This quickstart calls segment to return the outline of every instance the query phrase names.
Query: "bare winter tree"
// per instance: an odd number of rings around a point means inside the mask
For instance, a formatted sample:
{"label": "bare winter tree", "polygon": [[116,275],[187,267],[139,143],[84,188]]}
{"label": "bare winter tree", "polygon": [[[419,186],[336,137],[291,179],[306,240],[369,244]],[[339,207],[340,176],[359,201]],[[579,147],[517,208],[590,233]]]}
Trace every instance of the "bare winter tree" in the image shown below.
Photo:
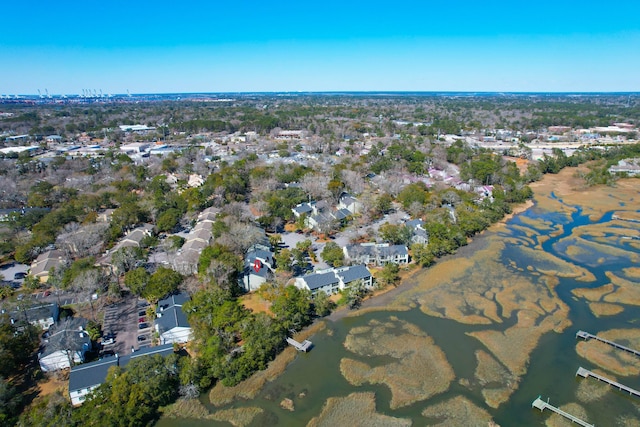
{"label": "bare winter tree", "polygon": [[195,275],[188,275],[183,281],[179,287],[184,290],[191,295],[198,291],[203,289],[204,285]]}
{"label": "bare winter tree", "polygon": [[351,170],[342,170],[342,180],[350,192],[355,195],[361,194],[364,190],[366,184],[363,176],[359,172]]}
{"label": "bare winter tree", "polygon": [[385,174],[384,179],[379,180],[380,189],[396,198],[404,186],[404,182],[402,174],[398,171],[389,171]]}
{"label": "bare winter tree", "polygon": [[228,221],[229,230],[218,239],[218,242],[230,248],[236,254],[243,256],[250,247],[261,240],[264,235],[263,231],[255,225],[248,223],[244,223],[232,220]]}
{"label": "bare winter tree", "polygon": [[130,270],[134,268],[142,256],[141,249],[137,247],[123,247],[112,254],[112,264],[116,269],[118,274],[123,274]]}
{"label": "bare winter tree", "polygon": [[95,255],[100,252],[105,233],[108,227],[108,223],[95,223],[84,225],[80,225],[76,223],[69,223],[64,228],[64,232],[59,235],[56,240],[58,247],[64,248],[67,253],[73,257],[77,257],[91,255]]}
{"label": "bare winter tree", "polygon": [[301,187],[313,200],[317,200],[324,199],[330,197],[331,193],[328,188],[329,179],[327,176],[315,174],[308,174],[303,177],[300,183]]}
{"label": "bare winter tree", "polygon": [[246,204],[237,202],[233,202],[226,205],[222,207],[222,212],[227,215],[227,218],[232,218],[236,221],[245,223],[253,221],[253,216],[250,211]]}
{"label": "bare winter tree", "polygon": [[6,176],[0,176],[0,206],[3,206],[7,208],[21,207],[25,204],[26,200],[19,190],[14,180]]}
{"label": "bare winter tree", "polygon": [[98,269],[94,268],[92,269],[84,270],[75,278],[72,284],[72,287],[80,296],[88,299],[92,310],[92,316],[94,321],[96,320],[95,313],[95,309],[93,295],[105,290],[108,282],[106,276]]}

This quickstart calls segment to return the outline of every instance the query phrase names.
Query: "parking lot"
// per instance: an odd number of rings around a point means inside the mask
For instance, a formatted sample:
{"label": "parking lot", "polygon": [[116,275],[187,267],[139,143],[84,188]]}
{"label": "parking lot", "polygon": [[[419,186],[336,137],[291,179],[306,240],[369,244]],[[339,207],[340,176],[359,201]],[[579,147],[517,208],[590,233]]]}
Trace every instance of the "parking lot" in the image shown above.
{"label": "parking lot", "polygon": [[20,287],[24,281],[24,279],[29,269],[29,265],[12,262],[11,263],[5,264],[0,269],[0,281],[4,284],[9,285],[16,289]]}
{"label": "parking lot", "polygon": [[[103,351],[110,353],[115,353],[123,355],[129,354],[134,350],[150,345],[151,340],[152,322],[146,322],[147,319],[145,310],[148,306],[148,302],[132,297],[121,303],[112,305],[105,308],[103,328],[104,335],[103,340]],[[141,324],[147,327],[140,328]],[[144,316],[139,315],[144,312]],[[140,322],[143,318],[145,322]]]}
{"label": "parking lot", "polygon": [[149,306],[145,301],[139,301],[137,304],[137,326],[138,330],[137,335],[137,343],[136,348],[143,348],[151,345],[151,337],[153,330],[153,321],[146,315],[146,311]]}

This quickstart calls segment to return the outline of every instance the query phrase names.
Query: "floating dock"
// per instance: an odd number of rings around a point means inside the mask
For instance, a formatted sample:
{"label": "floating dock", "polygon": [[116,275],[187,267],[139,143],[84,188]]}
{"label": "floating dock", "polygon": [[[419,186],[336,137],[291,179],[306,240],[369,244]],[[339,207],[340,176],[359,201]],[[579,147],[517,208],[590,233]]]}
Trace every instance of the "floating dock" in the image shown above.
{"label": "floating dock", "polygon": [[594,425],[580,419],[574,416],[551,405],[547,402],[543,401],[539,395],[538,398],[533,401],[532,406],[534,408],[541,409],[539,410],[544,411],[544,409],[548,409],[584,427],[594,427]]}
{"label": "floating dock", "polygon": [[312,346],[312,342],[308,340],[304,340],[301,344],[292,338],[288,337],[286,339],[287,343],[291,345],[299,351],[307,352],[311,347]]}
{"label": "floating dock", "polygon": [[580,376],[585,378],[592,377],[597,379],[619,389],[637,397],[640,397],[640,391],[631,388],[619,383],[597,374],[590,371],[581,367],[580,366],[577,372],[576,371],[576,376]]}
{"label": "floating dock", "polygon": [[616,348],[633,354],[640,357],[640,351],[637,351],[608,340],[596,336],[587,332],[581,330],[576,333],[576,338],[580,337],[586,340],[590,339],[594,339],[612,346]]}

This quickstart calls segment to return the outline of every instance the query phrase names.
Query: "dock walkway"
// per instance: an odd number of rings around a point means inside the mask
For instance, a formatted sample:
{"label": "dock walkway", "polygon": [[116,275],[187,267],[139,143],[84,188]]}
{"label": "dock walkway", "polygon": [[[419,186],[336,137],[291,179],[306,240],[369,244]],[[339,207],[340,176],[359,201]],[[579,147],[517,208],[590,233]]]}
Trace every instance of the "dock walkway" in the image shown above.
{"label": "dock walkway", "polygon": [[640,397],[640,391],[638,391],[629,387],[619,383],[597,374],[590,371],[581,367],[580,366],[576,373],[576,377],[578,375],[582,377],[587,378],[591,376],[599,380],[619,389],[619,390],[627,392],[637,397]]}
{"label": "dock walkway", "polygon": [[640,351],[637,351],[605,339],[581,330],[576,333],[576,338],[580,337],[586,340],[591,338],[610,345],[618,349],[620,349],[633,354],[640,357]]}
{"label": "dock walkway", "polygon": [[541,410],[548,409],[584,427],[594,427],[594,425],[580,419],[574,416],[551,405],[547,402],[543,401],[539,395],[538,398],[533,401],[532,406],[533,407]]}
{"label": "dock walkway", "polygon": [[301,344],[292,338],[288,337],[286,339],[287,343],[291,345],[299,351],[307,352],[310,348],[312,346],[312,342],[308,340],[304,340]]}

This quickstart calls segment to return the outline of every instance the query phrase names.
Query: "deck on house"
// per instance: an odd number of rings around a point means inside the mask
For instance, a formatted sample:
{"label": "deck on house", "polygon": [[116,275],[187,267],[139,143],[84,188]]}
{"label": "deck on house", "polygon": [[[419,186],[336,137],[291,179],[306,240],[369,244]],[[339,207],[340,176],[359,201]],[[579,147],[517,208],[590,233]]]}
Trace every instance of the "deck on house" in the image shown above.
{"label": "deck on house", "polygon": [[640,357],[640,352],[629,348],[619,344],[605,339],[581,330],[576,333],[576,338],[580,337],[586,340],[591,338],[610,345],[618,349],[620,349],[633,354]]}
{"label": "deck on house", "polygon": [[627,392],[637,397],[640,397],[640,391],[638,391],[629,387],[612,380],[583,368],[579,367],[578,371],[576,372],[576,376],[578,375],[582,377],[587,378],[591,376],[599,380],[619,389],[619,390]]}
{"label": "deck on house", "polygon": [[594,427],[594,425],[580,419],[574,416],[551,405],[547,402],[543,401],[539,395],[538,398],[533,401],[532,406],[533,407],[541,410],[548,409],[584,427]]}
{"label": "deck on house", "polygon": [[287,336],[286,342],[291,345],[299,351],[307,352],[306,351],[311,347],[312,343],[312,342],[308,340],[304,340],[301,344],[292,338],[288,337]]}

